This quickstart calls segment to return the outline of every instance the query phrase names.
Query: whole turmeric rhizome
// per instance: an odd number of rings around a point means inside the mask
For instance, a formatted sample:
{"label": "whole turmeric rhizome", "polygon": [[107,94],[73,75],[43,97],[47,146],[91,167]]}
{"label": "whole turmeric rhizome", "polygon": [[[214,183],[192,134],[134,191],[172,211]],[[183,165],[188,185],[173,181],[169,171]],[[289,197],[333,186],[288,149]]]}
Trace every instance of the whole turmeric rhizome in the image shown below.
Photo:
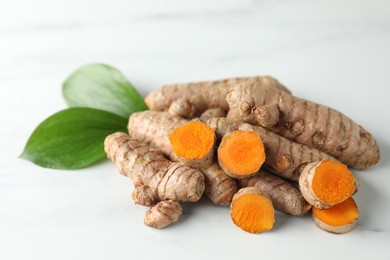
{"label": "whole turmeric rhizome", "polygon": [[132,179],[134,186],[132,197],[136,204],[150,207],[144,218],[145,225],[156,228],[163,228],[179,220],[183,212],[181,202],[196,202],[205,194],[214,204],[230,206],[230,215],[233,223],[243,230],[252,233],[259,233],[272,230],[275,220],[275,209],[294,216],[304,216],[311,210],[314,223],[323,230],[337,234],[345,233],[353,229],[359,216],[357,205],[351,196],[357,191],[358,182],[348,167],[366,169],[378,163],[380,156],[378,145],[370,133],[342,113],[328,107],[295,97],[288,89],[273,78],[266,76],[167,85],[151,93],[144,99],[150,110],[133,113],[128,121],[128,133],[114,133],[106,138],[104,145],[108,158],[116,164],[121,174]]}

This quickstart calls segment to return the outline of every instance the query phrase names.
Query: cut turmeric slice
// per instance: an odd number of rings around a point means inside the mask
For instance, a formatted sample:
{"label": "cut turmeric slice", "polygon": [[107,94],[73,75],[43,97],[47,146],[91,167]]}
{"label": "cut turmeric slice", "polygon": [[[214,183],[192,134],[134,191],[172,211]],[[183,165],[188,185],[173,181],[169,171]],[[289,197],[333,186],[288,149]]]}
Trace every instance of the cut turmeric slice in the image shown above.
{"label": "cut turmeric slice", "polygon": [[354,193],[357,188],[357,182],[352,173],[348,169],[346,165],[336,162],[325,160],[324,161],[311,163],[306,166],[300,176],[299,183],[302,194],[309,203],[315,207],[321,209],[325,209],[342,202],[349,198]]}
{"label": "cut turmeric slice", "polygon": [[270,230],[273,226],[275,220],[274,213],[274,209],[271,200],[258,189],[254,187],[247,187],[239,190],[235,195],[231,204],[231,209],[230,214],[233,221],[235,225],[246,231],[250,233],[257,233],[264,232]]}
{"label": "cut turmeric slice", "polygon": [[352,230],[356,224],[359,214],[358,208],[354,199],[351,197],[341,203],[337,204],[330,208],[321,210],[319,209],[313,208],[313,217],[314,221],[318,227],[324,230],[332,233],[339,234],[346,233]]}
{"label": "cut turmeric slice", "polygon": [[170,133],[169,138],[172,148],[174,152],[178,157],[182,159],[190,165],[201,167],[206,167],[210,166],[213,162],[214,148],[216,138],[214,130],[205,123],[198,121],[191,121],[181,126],[176,128]]}
{"label": "cut turmeric slice", "polygon": [[250,131],[236,130],[224,136],[218,150],[218,160],[221,167],[229,176],[236,178],[242,178],[249,177],[257,173],[261,166],[264,162],[266,157],[263,143],[259,136],[254,132]]}

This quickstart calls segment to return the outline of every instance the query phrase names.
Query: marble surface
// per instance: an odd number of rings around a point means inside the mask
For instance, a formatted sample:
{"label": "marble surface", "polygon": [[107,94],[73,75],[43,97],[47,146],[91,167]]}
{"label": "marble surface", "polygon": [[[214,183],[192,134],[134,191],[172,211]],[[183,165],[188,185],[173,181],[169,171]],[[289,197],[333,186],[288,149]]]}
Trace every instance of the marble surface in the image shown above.
{"label": "marble surface", "polygon": [[[90,1],[82,0],[54,1],[0,0],[0,111],[1,115],[0,140],[0,259],[256,259],[309,259],[390,259],[390,175],[389,171],[390,141],[389,99],[390,95],[390,1],[357,1],[302,0],[290,1],[210,0],[186,1],[172,0],[156,1],[100,0]],[[360,190],[355,196],[360,208],[360,218],[355,231],[342,235],[332,235],[317,229],[309,216],[297,219],[278,212],[274,230],[265,234],[251,235],[236,228],[230,220],[228,208],[214,206],[205,199],[196,204],[186,204],[180,222],[164,230],[155,230],[143,226],[143,218],[146,208],[134,205],[130,198],[132,187],[131,181],[119,175],[113,164],[105,162],[78,171],[63,171],[41,168],[18,158],[30,134],[41,121],[55,112],[66,107],[61,95],[61,83],[77,67],[92,62],[105,62],[121,69],[143,95],[165,83],[181,82],[239,76],[266,74],[272,75],[291,88],[296,95],[326,104],[342,111],[367,128],[377,139],[381,147],[382,159],[379,165],[365,172],[354,171],[361,182]]]}

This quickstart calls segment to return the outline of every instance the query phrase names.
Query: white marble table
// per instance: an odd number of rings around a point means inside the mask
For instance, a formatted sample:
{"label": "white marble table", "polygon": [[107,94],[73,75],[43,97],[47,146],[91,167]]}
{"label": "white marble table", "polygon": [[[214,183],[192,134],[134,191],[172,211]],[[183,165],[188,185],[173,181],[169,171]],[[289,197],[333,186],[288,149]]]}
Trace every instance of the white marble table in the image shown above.
{"label": "white marble table", "polygon": [[[191,1],[129,1],[123,0],[97,1],[0,0],[0,108],[1,114],[0,141],[0,259],[249,259],[305,259],[311,257],[318,259],[390,259],[390,159],[390,90],[390,4],[389,0],[377,1],[310,1],[306,0],[288,1],[211,0]],[[105,62],[121,69],[143,95],[165,83],[181,82],[260,74],[271,74],[292,89],[296,95],[329,105],[344,112],[372,132],[381,145],[382,159],[380,164],[366,172],[354,171],[361,182],[360,190],[355,197],[362,213],[354,232],[338,236],[326,233],[317,228],[309,217],[295,218],[278,212],[274,230],[258,235],[248,234],[235,227],[230,219],[228,208],[214,206],[204,198],[201,203],[185,205],[185,212],[179,223],[164,230],[155,230],[143,226],[143,218],[146,208],[134,205],[130,198],[132,187],[131,181],[119,175],[113,164],[106,162],[78,171],[64,171],[45,169],[18,158],[31,132],[44,119],[55,112],[66,107],[61,95],[61,82],[76,68],[89,62]]]}

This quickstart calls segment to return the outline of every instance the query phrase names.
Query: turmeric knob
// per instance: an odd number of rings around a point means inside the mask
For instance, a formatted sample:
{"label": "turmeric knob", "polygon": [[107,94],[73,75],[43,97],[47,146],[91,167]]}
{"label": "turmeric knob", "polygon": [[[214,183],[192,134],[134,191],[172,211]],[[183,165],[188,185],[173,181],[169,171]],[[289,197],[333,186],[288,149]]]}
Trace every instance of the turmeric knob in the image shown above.
{"label": "turmeric knob", "polygon": [[192,121],[176,128],[171,132],[169,136],[169,140],[173,150],[177,157],[178,157],[187,163],[187,165],[195,166],[199,168],[208,167],[213,163],[214,147],[216,140],[215,131],[205,123],[198,121]]}
{"label": "turmeric knob", "polygon": [[357,181],[352,174],[344,164],[332,161],[324,160],[325,161],[311,163],[306,166],[302,172],[299,179],[299,185],[303,196],[310,204],[319,209],[325,209],[342,202],[349,198],[357,189]]}
{"label": "turmeric knob", "polygon": [[224,136],[218,150],[218,160],[221,167],[229,176],[236,178],[242,178],[249,177],[257,173],[261,166],[264,162],[266,157],[263,143],[259,136],[254,132],[250,131],[236,130]]}
{"label": "turmeric knob", "polygon": [[144,219],[144,224],[151,227],[160,229],[165,227],[177,221],[182,214],[183,210],[179,202],[170,200],[161,201],[155,205],[149,210],[146,213]]}
{"label": "turmeric knob", "polygon": [[273,226],[275,220],[274,213],[274,208],[270,199],[265,195],[258,189],[254,187],[247,187],[239,190],[235,195],[232,202],[230,207],[231,209],[230,214],[233,222],[237,226],[246,231],[250,233],[259,233],[264,232],[270,230]]}
{"label": "turmeric knob", "polygon": [[359,214],[358,208],[354,199],[351,197],[344,201],[330,208],[322,210],[313,208],[313,217],[314,221],[318,227],[328,232],[338,234],[346,233],[352,230],[356,224]]}

